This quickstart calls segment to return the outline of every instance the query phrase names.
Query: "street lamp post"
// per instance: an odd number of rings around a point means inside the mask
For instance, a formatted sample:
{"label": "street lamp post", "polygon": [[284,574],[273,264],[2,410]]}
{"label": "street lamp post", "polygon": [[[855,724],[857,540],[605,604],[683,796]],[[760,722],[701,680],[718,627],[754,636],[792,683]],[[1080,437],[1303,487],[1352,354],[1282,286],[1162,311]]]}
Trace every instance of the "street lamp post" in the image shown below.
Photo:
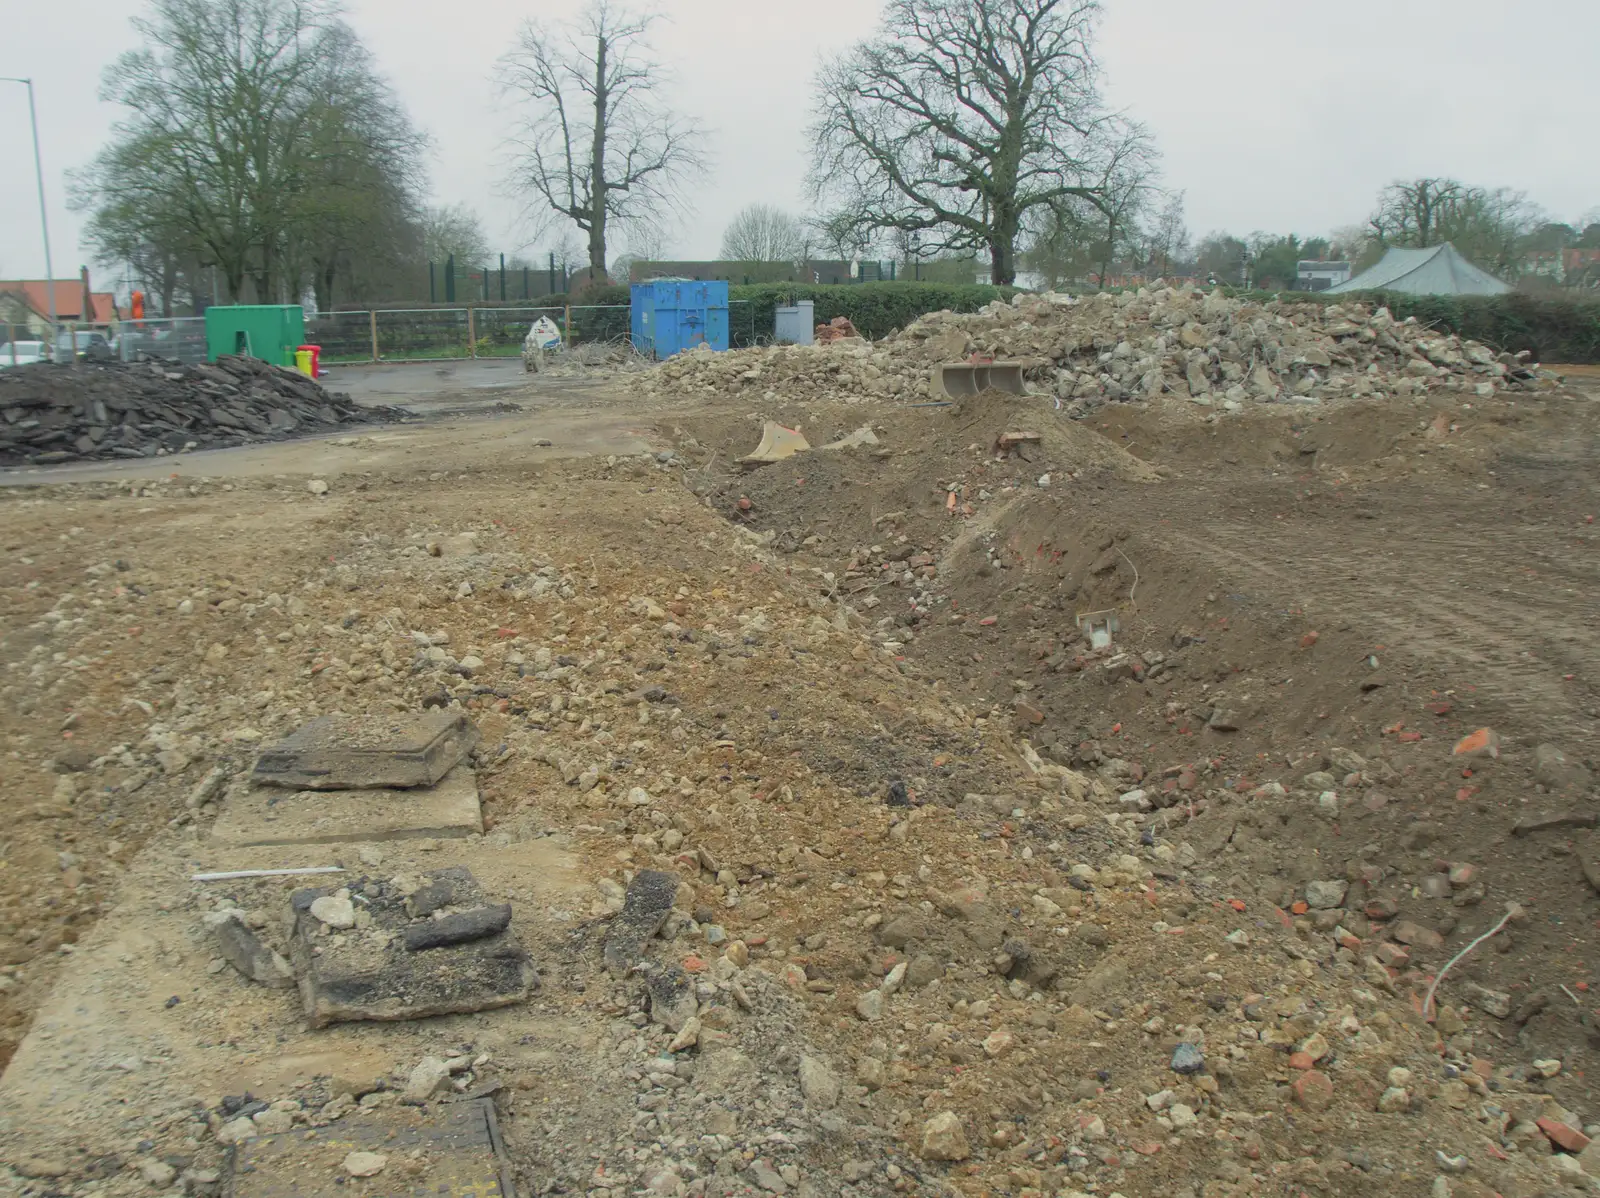
{"label": "street lamp post", "polygon": [[31,78],[0,77],[0,82],[17,82],[27,87],[34,152],[46,270],[46,287],[49,313],[51,358],[55,359],[59,352],[58,322],[52,258],[51,254],[44,177],[33,82]]}

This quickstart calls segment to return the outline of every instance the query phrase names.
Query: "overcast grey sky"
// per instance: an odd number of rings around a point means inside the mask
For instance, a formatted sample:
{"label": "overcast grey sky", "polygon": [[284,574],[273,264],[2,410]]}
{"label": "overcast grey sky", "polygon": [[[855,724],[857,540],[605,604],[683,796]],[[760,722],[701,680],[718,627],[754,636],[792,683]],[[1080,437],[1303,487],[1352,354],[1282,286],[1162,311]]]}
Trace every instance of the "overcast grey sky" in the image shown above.
{"label": "overcast grey sky", "polygon": [[[1592,149],[1600,85],[1588,51],[1600,42],[1600,3],[1591,0],[1347,0],[1335,6],[1285,0],[1106,0],[1100,45],[1111,100],[1151,126],[1164,153],[1168,186],[1186,189],[1190,229],[1318,233],[1363,219],[1380,187],[1398,177],[1446,173],[1480,185],[1518,187],[1560,219],[1572,220],[1600,203],[1600,158]],[[668,247],[679,257],[714,257],[728,218],[748,203],[769,201],[801,212],[810,80],[817,61],[872,31],[880,8],[876,0],[664,0],[655,46],[674,72],[673,100],[709,130],[713,163],[686,195],[690,215],[673,233]],[[529,246],[514,205],[496,192],[506,115],[488,80],[493,62],[525,18],[577,6],[497,0],[347,0],[348,14],[417,124],[433,136],[433,198],[475,206],[495,244],[509,253]],[[63,8],[11,0],[0,23],[0,75],[33,75],[38,88],[56,272],[65,278],[85,259],[79,216],[68,212],[64,170],[87,161],[106,137],[117,110],[95,100],[100,69],[134,43],[124,2],[80,0]],[[0,278],[43,274],[24,89],[0,83]]]}

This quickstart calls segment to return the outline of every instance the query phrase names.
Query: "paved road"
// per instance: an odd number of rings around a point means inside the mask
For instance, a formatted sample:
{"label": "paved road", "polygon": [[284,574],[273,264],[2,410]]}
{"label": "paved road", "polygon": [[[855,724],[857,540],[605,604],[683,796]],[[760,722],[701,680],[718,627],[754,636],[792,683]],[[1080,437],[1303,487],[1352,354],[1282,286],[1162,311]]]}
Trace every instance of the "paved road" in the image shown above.
{"label": "paved road", "polygon": [[422,404],[434,405],[445,399],[484,399],[483,392],[521,387],[528,379],[519,359],[467,359],[462,361],[333,366],[320,382],[331,391],[349,392],[358,402],[407,406]]}

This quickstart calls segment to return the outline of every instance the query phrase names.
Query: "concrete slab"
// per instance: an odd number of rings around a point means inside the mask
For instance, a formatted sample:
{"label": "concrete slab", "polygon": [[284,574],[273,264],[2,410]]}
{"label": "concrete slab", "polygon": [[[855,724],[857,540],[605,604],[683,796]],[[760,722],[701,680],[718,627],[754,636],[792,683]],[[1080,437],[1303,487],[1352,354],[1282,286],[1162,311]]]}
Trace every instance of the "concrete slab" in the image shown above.
{"label": "concrete slab", "polygon": [[477,728],[460,712],[434,711],[417,714],[394,713],[356,716],[334,714],[313,719],[284,740],[261,751],[251,775],[256,782],[298,789],[334,790],[431,787],[460,762],[478,739]]}
{"label": "concrete slab", "polygon": [[[321,887],[298,890],[290,897],[295,920],[290,945],[308,1020],[314,1028],[347,1021],[396,1021],[488,1010],[524,1001],[540,983],[516,933],[509,931],[510,906],[488,904],[483,891],[468,869],[458,866],[429,873],[411,893],[449,886],[449,905],[420,918],[413,915],[408,892],[393,880],[361,879],[344,888]],[[346,892],[359,900],[355,926],[345,931],[327,926],[314,912],[318,900]],[[455,922],[457,934],[440,939],[425,934]],[[471,939],[456,938],[463,931],[471,932]]]}
{"label": "concrete slab", "polygon": [[[213,973],[201,913],[223,897],[251,910],[282,912],[301,879],[269,878],[175,889],[175,882],[196,867],[289,867],[355,853],[353,848],[309,851],[301,846],[215,851],[191,837],[193,825],[161,829],[129,864],[114,909],[84,932],[0,1082],[0,1163],[37,1155],[79,1161],[86,1145],[128,1144],[165,1134],[166,1114],[200,1102],[214,1109],[226,1095],[252,1094],[266,1100],[300,1096],[328,1077],[402,1080],[430,1044],[471,1043],[494,1058],[487,1079],[508,1079],[596,1051],[598,1025],[587,1009],[563,1004],[516,1005],[489,1013],[448,1016],[428,1024],[344,1023],[313,1030],[305,1019],[300,996],[248,982],[229,967]],[[587,934],[594,882],[563,837],[505,840],[494,835],[450,844],[451,859],[467,864],[490,894],[515,906],[513,926],[526,944],[564,943]],[[418,878],[439,865],[440,854],[425,842],[404,839],[382,847],[382,864],[367,871]],[[343,1187],[344,1198],[367,1192],[362,1184]]]}
{"label": "concrete slab", "polygon": [[460,838],[483,833],[481,806],[473,769],[459,764],[435,786],[425,789],[387,789],[327,791],[292,790],[243,783],[232,788],[211,831],[211,844],[223,848],[375,842],[421,838]]}
{"label": "concrete slab", "polygon": [[[227,1192],[232,1198],[346,1198],[355,1191],[367,1198],[409,1198],[416,1194],[445,1198],[515,1198],[512,1176],[499,1131],[492,1099],[481,1098],[428,1109],[390,1107],[374,1115],[349,1115],[324,1128],[299,1130],[250,1140],[236,1147]],[[343,1166],[346,1155],[353,1152],[372,1152],[385,1156],[385,1167],[375,1175],[353,1185]]]}

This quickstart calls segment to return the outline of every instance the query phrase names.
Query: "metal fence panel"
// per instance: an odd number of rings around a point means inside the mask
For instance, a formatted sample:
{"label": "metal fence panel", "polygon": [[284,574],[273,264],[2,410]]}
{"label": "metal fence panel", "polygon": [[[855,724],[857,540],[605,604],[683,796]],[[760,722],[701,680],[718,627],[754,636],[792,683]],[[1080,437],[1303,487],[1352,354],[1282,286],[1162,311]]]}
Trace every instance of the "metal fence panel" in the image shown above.
{"label": "metal fence panel", "polygon": [[122,361],[132,361],[140,354],[191,364],[204,363],[207,358],[207,343],[204,317],[183,317],[134,320],[123,320],[118,328],[117,351]]}
{"label": "metal fence panel", "polygon": [[568,310],[570,314],[569,322],[565,330],[568,345],[626,340],[630,338],[630,307],[623,305],[572,306]]}
{"label": "metal fence panel", "polygon": [[473,357],[472,319],[468,309],[418,309],[376,312],[378,353],[380,360],[394,361]]}
{"label": "metal fence panel", "polygon": [[729,300],[729,328],[730,348],[737,349],[750,348],[768,341],[758,339],[755,323],[755,305],[751,300]]}
{"label": "metal fence panel", "polygon": [[[543,316],[559,326],[567,345],[629,341],[631,309],[626,305],[583,305],[567,307],[505,307],[497,306],[330,312],[307,318],[307,338],[322,347],[323,363],[423,360],[484,357],[509,358],[519,357],[531,324]],[[749,301],[732,301],[729,306],[730,345],[740,349],[770,341],[770,331],[763,337],[755,327],[755,305]]]}
{"label": "metal fence panel", "polygon": [[478,308],[474,310],[474,329],[476,336],[476,357],[519,357],[531,325],[541,318],[548,318],[560,328],[564,324],[565,310],[559,307],[545,308]]}
{"label": "metal fence panel", "polygon": [[307,342],[321,347],[320,360],[322,364],[368,362],[373,361],[372,313],[367,311],[334,311],[308,316],[306,320]]}

